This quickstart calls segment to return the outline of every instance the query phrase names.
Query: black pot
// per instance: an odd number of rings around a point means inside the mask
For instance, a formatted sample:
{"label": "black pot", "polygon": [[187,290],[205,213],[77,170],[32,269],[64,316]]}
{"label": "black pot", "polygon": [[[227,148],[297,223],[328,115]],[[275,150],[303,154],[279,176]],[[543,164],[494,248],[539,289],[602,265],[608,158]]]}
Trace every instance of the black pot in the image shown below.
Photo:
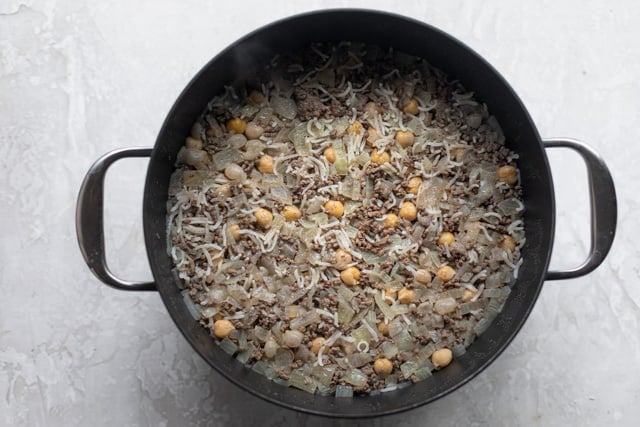
{"label": "black pot", "polygon": [[[304,14],[282,20],[257,30],[233,44],[208,63],[193,79],[178,98],[166,119],[153,148],[127,148],[114,151],[102,157],[91,167],[80,189],[76,219],[79,244],[86,262],[99,279],[111,286],[126,290],[157,290],[177,326],[197,352],[214,368],[234,383],[259,397],[288,408],[315,414],[338,417],[369,417],[399,412],[423,405],[447,394],[470,380],[488,366],[508,345],[520,329],[533,307],[544,280],[572,278],[589,273],[603,261],[612,243],[616,225],[616,198],[611,175],[599,156],[589,148],[573,140],[542,141],[524,105],[503,78],[481,57],[456,39],[422,22],[386,13],[363,10],[333,10]],[[524,259],[517,282],[503,310],[487,331],[470,346],[467,352],[445,369],[418,383],[400,390],[373,396],[346,398],[324,397],[277,385],[245,367],[219,349],[207,331],[193,320],[183,301],[167,250],[166,207],[169,179],[174,169],[177,154],[193,123],[213,96],[222,91],[223,85],[240,84],[255,70],[260,69],[274,54],[308,46],[312,42],[336,42],[343,40],[358,41],[396,49],[425,59],[459,81],[485,103],[502,126],[509,148],[518,154],[525,205],[526,244],[521,251]],[[103,180],[107,167],[120,158],[150,156],[144,195],[143,216],[146,247],[155,283],[133,283],[118,279],[107,268],[104,256],[103,207]],[[553,272],[548,271],[554,233],[555,214],[553,184],[545,147],[565,147],[577,151],[586,161],[590,186],[592,246],[588,258],[583,265],[573,270]]]}

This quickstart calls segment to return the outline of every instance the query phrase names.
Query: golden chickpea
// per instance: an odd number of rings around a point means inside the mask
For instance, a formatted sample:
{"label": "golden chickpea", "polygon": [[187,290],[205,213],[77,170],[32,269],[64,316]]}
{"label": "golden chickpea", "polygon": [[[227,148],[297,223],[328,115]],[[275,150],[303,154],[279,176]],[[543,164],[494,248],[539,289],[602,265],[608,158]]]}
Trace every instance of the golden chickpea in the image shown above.
{"label": "golden chickpea", "polygon": [[221,319],[214,322],[214,334],[217,338],[222,339],[228,337],[229,335],[235,328],[230,321],[225,319]]}
{"label": "golden chickpea", "polygon": [[475,294],[474,292],[469,289],[465,289],[463,294],[462,299],[465,302],[467,302],[471,300]]}
{"label": "golden chickpea", "polygon": [[407,191],[412,194],[417,195],[420,187],[421,186],[423,181],[422,178],[418,177],[411,177],[407,183]]}
{"label": "golden chickpea", "polygon": [[343,215],[344,211],[344,207],[341,201],[331,200],[329,201],[328,201],[324,204],[324,208],[327,214],[334,217],[339,218]]}
{"label": "golden chickpea", "polygon": [[378,150],[373,150],[370,156],[371,162],[377,164],[382,164],[387,163],[390,161],[390,157],[388,153],[389,152],[378,152]]}
{"label": "golden chickpea", "polygon": [[367,137],[366,141],[369,146],[373,146],[374,142],[375,142],[381,138],[381,136],[375,128],[369,128],[367,132]]}
{"label": "golden chickpea", "polygon": [[427,284],[431,283],[431,276],[430,272],[426,269],[419,269],[415,271],[414,275],[414,279],[418,282],[423,284]]}
{"label": "golden chickpea", "polygon": [[386,378],[393,370],[393,365],[391,361],[386,358],[380,358],[374,361],[374,370],[378,376],[382,378]]}
{"label": "golden chickpea", "polygon": [[403,288],[398,291],[398,301],[402,304],[409,304],[414,301],[414,299],[415,295],[413,290],[407,288]]}
{"label": "golden chickpea", "polygon": [[411,221],[415,220],[417,217],[417,208],[412,202],[406,201],[402,203],[402,204],[399,211],[399,216],[404,219]]}
{"label": "golden chickpea", "polygon": [[506,235],[500,243],[499,246],[502,249],[509,251],[514,251],[516,247],[516,243],[514,239],[510,236]]}
{"label": "golden chickpea", "polygon": [[432,355],[431,358],[433,365],[437,368],[443,368],[449,365],[453,359],[453,355],[451,350],[447,348],[437,349]]}
{"label": "golden chickpea", "polygon": [[264,103],[265,99],[264,95],[261,92],[254,90],[249,94],[249,97],[255,104],[260,105]]}
{"label": "golden chickpea", "polygon": [[299,208],[295,206],[291,205],[288,205],[283,208],[282,214],[287,221],[295,221],[301,218],[301,212]]}
{"label": "golden chickpea", "polygon": [[338,268],[343,267],[344,267],[352,262],[352,257],[350,253],[341,248],[340,248],[336,250],[335,255],[335,262],[338,267]]}
{"label": "golden chickpea", "polygon": [[214,194],[218,197],[222,198],[225,197],[227,198],[232,196],[232,192],[231,187],[229,184],[223,184],[219,186],[214,190]]}
{"label": "golden chickpea", "polygon": [[325,339],[321,337],[316,337],[311,343],[310,349],[314,354],[318,354],[318,353],[325,342]]}
{"label": "golden chickpea", "polygon": [[189,137],[186,138],[185,143],[186,148],[190,148],[199,149],[199,150],[203,149],[203,141],[200,139],[189,136]]}
{"label": "golden chickpea", "polygon": [[411,98],[405,103],[403,107],[403,111],[408,114],[417,115],[419,111],[419,105],[416,99],[415,98]]}
{"label": "golden chickpea", "polygon": [[498,181],[504,182],[510,185],[516,184],[518,180],[516,168],[512,166],[503,166],[498,169],[497,175]]}
{"label": "golden chickpea", "polygon": [[323,154],[329,163],[334,163],[336,159],[336,153],[334,148],[332,147],[327,147],[329,148],[325,149]]}
{"label": "golden chickpea", "polygon": [[446,283],[453,279],[456,273],[454,269],[447,265],[445,265],[440,267],[437,271],[436,275],[438,279],[444,283]]}
{"label": "golden chickpea", "polygon": [[248,140],[249,139],[257,139],[264,133],[264,129],[261,126],[254,122],[250,122],[246,125],[245,134]]}
{"label": "golden chickpea", "polygon": [[388,324],[383,321],[382,320],[379,324],[378,322],[377,328],[380,333],[386,336],[389,334]]}
{"label": "golden chickpea", "polygon": [[441,234],[438,239],[438,245],[444,246],[445,245],[450,245],[454,243],[455,239],[454,235],[450,232],[444,231],[446,232],[441,233]]}
{"label": "golden chickpea", "polygon": [[463,147],[455,147],[457,148],[453,148],[450,152],[450,157],[459,162],[466,151],[467,150]]}
{"label": "golden chickpea", "polygon": [[401,130],[396,132],[395,137],[396,141],[403,147],[405,148],[411,146],[414,142],[415,138],[413,133],[410,130],[402,131]]}
{"label": "golden chickpea", "polygon": [[253,213],[254,216],[258,225],[263,228],[269,228],[273,221],[273,214],[269,210],[262,208],[257,208]]}
{"label": "golden chickpea", "polygon": [[349,127],[347,131],[350,134],[354,134],[358,135],[363,133],[363,127],[360,121],[354,121]]}
{"label": "golden chickpea", "polygon": [[237,224],[233,224],[227,227],[227,231],[235,240],[239,240],[241,237],[240,230],[240,226]]}
{"label": "golden chickpea", "polygon": [[356,285],[360,278],[360,270],[356,267],[352,266],[345,269],[345,270],[341,271],[340,276],[343,282],[347,285],[352,286]]}
{"label": "golden chickpea", "polygon": [[234,132],[237,134],[241,134],[245,132],[247,125],[245,121],[240,118],[236,117],[237,118],[230,119],[226,124],[226,128],[228,132]]}
{"label": "golden chickpea", "polygon": [[389,228],[395,228],[397,225],[398,221],[398,217],[396,214],[390,213],[388,214],[387,214],[384,220],[384,225]]}
{"label": "golden chickpea", "polygon": [[272,156],[268,155],[262,155],[257,162],[257,168],[261,173],[265,174],[269,173],[273,173],[274,167],[274,160]]}

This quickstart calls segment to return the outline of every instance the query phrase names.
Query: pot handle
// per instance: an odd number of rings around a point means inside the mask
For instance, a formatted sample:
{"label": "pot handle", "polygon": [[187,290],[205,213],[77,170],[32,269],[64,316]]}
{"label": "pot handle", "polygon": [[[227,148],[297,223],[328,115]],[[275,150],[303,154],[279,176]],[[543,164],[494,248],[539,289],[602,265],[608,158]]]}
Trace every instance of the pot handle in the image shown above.
{"label": "pot handle", "polygon": [[104,155],[95,162],[88,171],[80,188],[76,209],[76,229],[79,246],[86,263],[97,278],[107,285],[123,290],[149,291],[156,290],[155,282],[132,282],[117,278],[108,268],[105,257],[103,209],[104,201],[104,178],[109,167],[117,160],[129,157],[150,157],[152,148],[133,147],[114,150]]}
{"label": "pot handle", "polygon": [[612,177],[602,158],[590,147],[583,143],[569,138],[549,139],[543,141],[545,148],[553,148],[560,147],[572,149],[581,155],[586,164],[587,169],[590,198],[591,224],[591,246],[587,258],[583,264],[573,269],[560,271],[547,271],[545,280],[557,280],[573,278],[585,275],[591,272],[603,262],[613,243],[616,228],[617,216],[617,201]]}

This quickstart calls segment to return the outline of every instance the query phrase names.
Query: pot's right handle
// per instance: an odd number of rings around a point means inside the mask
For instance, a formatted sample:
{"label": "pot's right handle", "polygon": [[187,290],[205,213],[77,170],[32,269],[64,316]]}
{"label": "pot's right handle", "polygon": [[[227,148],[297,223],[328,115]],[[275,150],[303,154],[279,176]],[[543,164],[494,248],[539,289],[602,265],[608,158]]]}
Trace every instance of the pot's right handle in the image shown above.
{"label": "pot's right handle", "polygon": [[617,203],[614,184],[611,174],[601,157],[591,148],[583,143],[572,139],[563,138],[561,139],[551,139],[543,141],[545,148],[563,147],[571,149],[580,154],[586,164],[587,169],[590,197],[591,225],[591,245],[587,259],[583,264],[573,269],[561,271],[547,271],[545,280],[556,280],[574,278],[590,273],[603,262],[613,243],[616,228],[617,216]]}
{"label": "pot's right handle", "polygon": [[109,167],[117,160],[129,157],[150,157],[152,148],[133,147],[114,150],[102,156],[90,168],[81,186],[76,207],[76,229],[78,241],[82,254],[91,271],[104,283],[115,288],[125,290],[156,290],[155,282],[135,282],[123,280],[115,276],[108,268],[105,257],[103,209],[104,199],[104,178]]}

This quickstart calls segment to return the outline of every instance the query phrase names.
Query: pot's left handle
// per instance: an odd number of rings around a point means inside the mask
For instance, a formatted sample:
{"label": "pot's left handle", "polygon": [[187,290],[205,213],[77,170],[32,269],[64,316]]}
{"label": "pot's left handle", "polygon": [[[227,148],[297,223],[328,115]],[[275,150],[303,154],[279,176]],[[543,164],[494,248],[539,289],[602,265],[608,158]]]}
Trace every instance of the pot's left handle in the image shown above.
{"label": "pot's left handle", "polygon": [[76,229],[79,246],[86,263],[94,274],[104,283],[115,288],[123,290],[141,290],[145,291],[156,290],[155,282],[135,282],[123,280],[113,275],[107,265],[105,255],[103,209],[104,199],[104,178],[109,167],[117,160],[130,157],[150,157],[152,148],[133,147],[114,150],[104,155],[93,164],[85,177],[80,189],[76,210]]}

